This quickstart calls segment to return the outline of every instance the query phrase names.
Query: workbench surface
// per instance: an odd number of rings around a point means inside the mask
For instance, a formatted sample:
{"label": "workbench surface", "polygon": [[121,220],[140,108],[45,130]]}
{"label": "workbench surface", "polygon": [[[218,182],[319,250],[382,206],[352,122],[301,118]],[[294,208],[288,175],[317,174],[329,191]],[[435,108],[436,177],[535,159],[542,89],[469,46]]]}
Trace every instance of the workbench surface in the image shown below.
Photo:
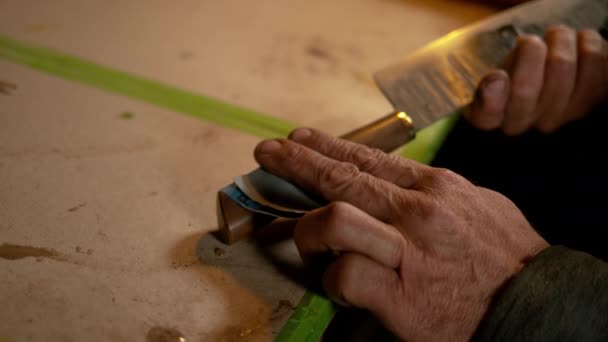
{"label": "workbench surface", "polygon": [[[215,193],[235,177],[256,167],[251,151],[260,138],[284,135],[291,127],[306,125],[339,135],[389,112],[392,108],[372,82],[373,72],[454,29],[493,13],[479,4],[446,0],[219,1],[99,0],[0,0],[0,267],[0,341],[163,341],[163,336],[182,336],[188,341],[272,340],[293,312],[305,290],[255,255],[230,270],[201,260],[196,251],[203,236],[217,228]],[[252,248],[214,248],[215,255],[222,260],[244,260],[238,253],[261,253]],[[221,107],[212,98],[244,108]]]}

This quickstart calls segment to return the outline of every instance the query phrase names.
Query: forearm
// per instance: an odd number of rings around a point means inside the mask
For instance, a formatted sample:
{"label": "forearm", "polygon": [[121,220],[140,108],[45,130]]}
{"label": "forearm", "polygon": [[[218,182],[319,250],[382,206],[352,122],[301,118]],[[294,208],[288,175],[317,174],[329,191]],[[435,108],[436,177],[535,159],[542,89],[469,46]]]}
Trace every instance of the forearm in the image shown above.
{"label": "forearm", "polygon": [[475,340],[482,341],[545,341],[549,340],[604,341],[608,340],[608,264],[587,254],[557,246],[546,249],[535,258],[498,294],[493,306],[478,329]]}

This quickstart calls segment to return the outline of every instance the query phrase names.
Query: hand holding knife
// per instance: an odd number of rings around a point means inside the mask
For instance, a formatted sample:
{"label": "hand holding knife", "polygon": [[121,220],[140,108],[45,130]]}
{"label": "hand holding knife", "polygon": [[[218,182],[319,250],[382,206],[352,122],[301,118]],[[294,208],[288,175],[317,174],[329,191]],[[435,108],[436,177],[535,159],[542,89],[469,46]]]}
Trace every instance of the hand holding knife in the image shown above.
{"label": "hand holding knife", "polygon": [[[415,138],[416,132],[470,105],[480,81],[488,72],[501,66],[513,48],[518,36],[522,34],[542,35],[549,26],[561,24],[577,29],[592,28],[604,33],[608,14],[608,0],[537,0],[505,11],[480,22],[448,34],[400,62],[383,69],[375,74],[375,81],[396,111],[342,136],[342,138],[380,149],[385,152],[391,152]],[[237,184],[231,184],[218,192],[217,211],[220,237],[225,243],[232,244],[248,236],[255,228],[265,225],[277,217],[297,217],[302,208],[312,209],[310,204],[319,201],[291,184],[258,168],[251,173],[237,178]],[[291,203],[289,207],[285,207],[284,203]]]}

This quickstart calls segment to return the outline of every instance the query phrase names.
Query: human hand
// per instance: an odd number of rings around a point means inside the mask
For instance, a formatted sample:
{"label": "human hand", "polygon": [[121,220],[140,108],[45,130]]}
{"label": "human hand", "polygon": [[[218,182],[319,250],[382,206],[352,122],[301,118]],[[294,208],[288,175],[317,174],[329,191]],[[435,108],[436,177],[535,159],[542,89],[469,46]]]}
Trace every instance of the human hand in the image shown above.
{"label": "human hand", "polygon": [[483,130],[502,129],[506,135],[518,135],[534,127],[545,133],[553,132],[565,124],[581,118],[608,97],[608,44],[597,31],[585,30],[578,32],[564,26],[554,26],[547,30],[544,41],[534,36],[521,36],[506,65],[506,71],[498,70],[487,75],[480,84],[476,98],[464,116],[474,125]]}
{"label": "human hand", "polygon": [[255,157],[263,168],[325,198],[332,204],[308,213],[298,220],[294,233],[294,239],[304,263],[314,264],[328,255],[339,255],[323,274],[323,286],[329,296],[336,302],[370,310],[390,331],[407,340],[466,340],[470,338],[487,310],[496,291],[510,278],[523,268],[525,263],[548,245],[533,229],[515,205],[501,194],[474,185],[451,171],[431,167],[347,141],[334,138],[314,130],[300,129],[292,133],[289,140],[282,139],[263,142],[256,148]]}

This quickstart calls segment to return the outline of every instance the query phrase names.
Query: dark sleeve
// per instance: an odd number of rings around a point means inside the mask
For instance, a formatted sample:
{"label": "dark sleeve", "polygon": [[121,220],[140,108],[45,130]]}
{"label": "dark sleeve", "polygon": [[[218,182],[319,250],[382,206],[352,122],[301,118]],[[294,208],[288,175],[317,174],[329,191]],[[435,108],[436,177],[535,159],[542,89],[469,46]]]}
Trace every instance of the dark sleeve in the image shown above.
{"label": "dark sleeve", "polygon": [[588,254],[573,250],[560,246],[553,246],[540,253],[515,277],[500,291],[475,336],[474,341],[608,341],[608,264]]}

